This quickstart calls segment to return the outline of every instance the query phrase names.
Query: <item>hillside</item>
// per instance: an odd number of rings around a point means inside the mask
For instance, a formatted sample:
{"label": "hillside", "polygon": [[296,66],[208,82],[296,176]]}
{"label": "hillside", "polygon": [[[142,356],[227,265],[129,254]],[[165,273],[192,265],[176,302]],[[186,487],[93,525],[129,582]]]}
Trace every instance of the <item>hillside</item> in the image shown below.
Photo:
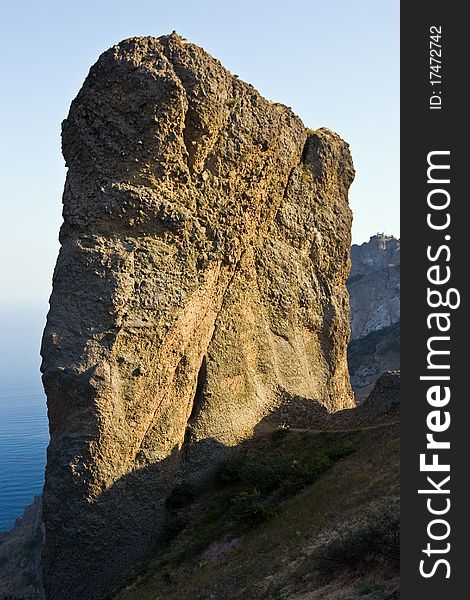
{"label": "hillside", "polygon": [[324,430],[277,426],[272,423],[261,424],[255,437],[240,448],[236,456],[222,465],[215,476],[197,487],[178,487],[167,502],[167,527],[168,545],[158,552],[127,585],[109,596],[115,600],[257,600],[334,600],[398,598],[399,490],[399,418],[396,408],[384,415],[365,418],[358,408],[332,416]]}

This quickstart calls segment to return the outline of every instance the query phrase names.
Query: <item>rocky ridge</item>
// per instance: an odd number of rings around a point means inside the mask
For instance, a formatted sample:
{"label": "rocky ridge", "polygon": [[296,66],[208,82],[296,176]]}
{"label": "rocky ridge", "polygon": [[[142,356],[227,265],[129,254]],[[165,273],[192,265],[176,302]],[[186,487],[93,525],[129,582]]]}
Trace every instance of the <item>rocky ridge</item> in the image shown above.
{"label": "rocky ridge", "polygon": [[46,598],[98,599],[128,575],[161,542],[164,500],[179,479],[198,479],[215,467],[231,448],[251,436],[256,425],[288,397],[300,396],[334,411],[354,405],[345,358],[349,336],[347,287],[351,216],[346,195],[355,174],[347,144],[327,128],[309,132],[289,108],[263,99],[253,87],[239,80],[203,50],[174,34],[157,38],[131,38],[111,48],[94,64],[63,125],[63,151],[68,169],[63,198],[63,223],[60,233],[61,248],[54,275],[52,296],[42,347],[44,387],[47,395],[51,437],[42,505],[45,525],[44,580]]}
{"label": "rocky ridge", "polygon": [[351,246],[351,270],[347,284],[350,295],[351,315],[351,340],[348,351],[348,358],[351,381],[357,401],[362,401],[371,391],[381,373],[400,368],[400,240],[384,234],[378,234],[371,237],[368,243]]}
{"label": "rocky ridge", "polygon": [[351,299],[351,338],[355,339],[366,336],[370,333],[392,325],[400,320],[400,240],[384,234],[376,234],[370,238],[369,242],[351,246],[351,269],[347,284]]}

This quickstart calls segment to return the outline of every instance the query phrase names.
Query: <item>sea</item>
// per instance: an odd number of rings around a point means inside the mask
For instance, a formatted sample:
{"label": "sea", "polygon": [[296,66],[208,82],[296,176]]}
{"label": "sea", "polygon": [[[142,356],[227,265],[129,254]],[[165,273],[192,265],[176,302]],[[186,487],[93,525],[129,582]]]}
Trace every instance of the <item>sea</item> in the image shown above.
{"label": "sea", "polygon": [[38,374],[37,381],[17,386],[0,386],[0,531],[8,531],[14,524],[15,520],[33,500],[34,496],[40,493],[43,487],[47,445],[49,440],[47,416],[45,397]]}

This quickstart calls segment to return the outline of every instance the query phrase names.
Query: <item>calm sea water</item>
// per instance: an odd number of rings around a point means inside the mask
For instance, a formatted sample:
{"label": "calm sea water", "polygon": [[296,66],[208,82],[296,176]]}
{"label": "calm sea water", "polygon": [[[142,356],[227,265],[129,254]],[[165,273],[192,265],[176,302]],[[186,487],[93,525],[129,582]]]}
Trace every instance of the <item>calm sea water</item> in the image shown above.
{"label": "calm sea water", "polygon": [[12,527],[16,518],[21,515],[25,507],[32,502],[34,496],[40,492],[43,485],[46,456],[46,448],[49,440],[45,397],[39,382],[23,388],[0,389],[0,530],[7,530]]}

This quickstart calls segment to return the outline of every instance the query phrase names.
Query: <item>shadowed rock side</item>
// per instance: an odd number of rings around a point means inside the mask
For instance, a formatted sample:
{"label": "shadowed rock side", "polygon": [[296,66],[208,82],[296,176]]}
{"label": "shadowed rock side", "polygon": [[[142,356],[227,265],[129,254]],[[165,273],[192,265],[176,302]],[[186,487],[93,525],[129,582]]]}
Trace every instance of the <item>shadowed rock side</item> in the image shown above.
{"label": "shadowed rock side", "polygon": [[61,247],[54,275],[50,308],[42,346],[44,386],[47,394],[51,436],[44,493],[45,549],[44,582],[47,598],[96,600],[128,574],[157,544],[161,530],[163,499],[178,478],[201,475],[215,466],[228,449],[251,435],[256,424],[289,394],[316,400],[332,411],[353,405],[346,363],[346,349],[349,336],[347,280],[351,217],[346,195],[354,174],[348,145],[326,128],[310,134],[289,108],[263,99],[253,87],[239,80],[205,52],[174,34],[159,38],[132,38],[106,51],[93,66],[63,125],[63,151],[68,169],[65,187]]}

